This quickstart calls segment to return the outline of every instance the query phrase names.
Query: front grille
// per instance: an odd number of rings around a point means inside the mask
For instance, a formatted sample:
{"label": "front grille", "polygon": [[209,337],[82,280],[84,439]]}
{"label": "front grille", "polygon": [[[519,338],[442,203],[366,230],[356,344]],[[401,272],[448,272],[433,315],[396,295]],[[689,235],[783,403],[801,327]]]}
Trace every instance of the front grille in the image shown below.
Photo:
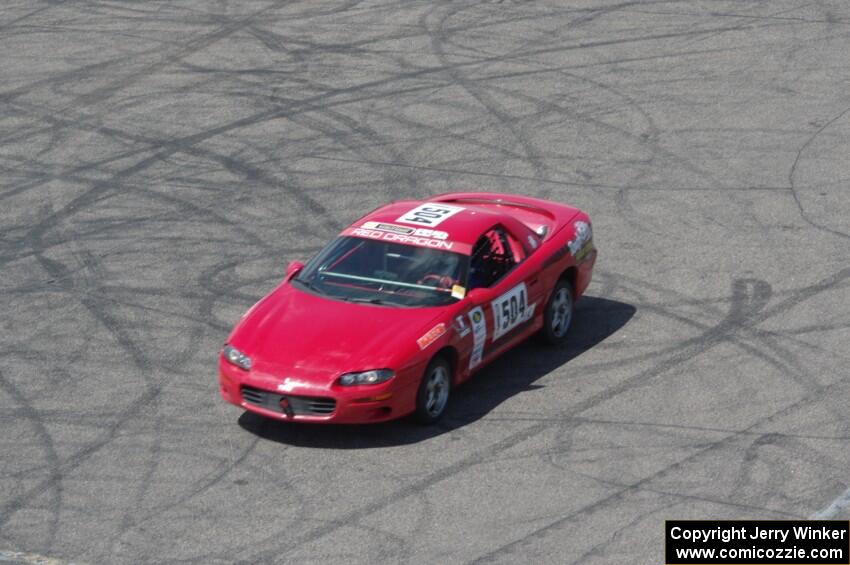
{"label": "front grille", "polygon": [[241,394],[245,402],[279,413],[285,413],[280,401],[285,397],[288,401],[292,414],[299,415],[329,416],[335,411],[336,403],[334,398],[284,395],[247,386],[241,386]]}
{"label": "front grille", "polygon": [[303,414],[326,415],[332,414],[335,409],[336,402],[333,398],[313,397],[308,397],[290,396],[288,398],[295,414]]}
{"label": "front grille", "polygon": [[242,390],[242,395],[244,400],[249,403],[264,406],[266,397],[268,393],[264,391],[243,386],[241,390]]}

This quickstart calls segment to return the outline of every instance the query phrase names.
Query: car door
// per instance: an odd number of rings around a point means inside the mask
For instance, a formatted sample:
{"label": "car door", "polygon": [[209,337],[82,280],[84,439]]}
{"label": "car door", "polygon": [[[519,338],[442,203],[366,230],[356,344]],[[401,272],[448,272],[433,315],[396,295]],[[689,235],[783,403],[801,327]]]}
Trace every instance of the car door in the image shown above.
{"label": "car door", "polygon": [[526,337],[533,329],[533,320],[541,307],[541,285],[536,274],[527,272],[525,261],[529,252],[512,233],[499,224],[486,232],[473,248],[470,264],[470,290],[468,310],[460,321],[468,325],[471,338],[469,342],[468,367],[471,370]]}

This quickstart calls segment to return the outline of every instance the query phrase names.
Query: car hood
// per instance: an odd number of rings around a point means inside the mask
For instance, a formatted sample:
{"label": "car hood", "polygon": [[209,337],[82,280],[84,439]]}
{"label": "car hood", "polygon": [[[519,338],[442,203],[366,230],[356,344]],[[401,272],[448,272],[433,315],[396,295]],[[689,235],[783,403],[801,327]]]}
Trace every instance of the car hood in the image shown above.
{"label": "car hood", "polygon": [[383,368],[399,369],[397,362],[419,349],[415,341],[429,330],[443,313],[443,307],[415,308],[392,307],[332,300],[297,289],[285,283],[254,306],[237,325],[228,342],[252,359],[252,374],[280,377],[285,375],[319,384],[328,384],[341,373]]}

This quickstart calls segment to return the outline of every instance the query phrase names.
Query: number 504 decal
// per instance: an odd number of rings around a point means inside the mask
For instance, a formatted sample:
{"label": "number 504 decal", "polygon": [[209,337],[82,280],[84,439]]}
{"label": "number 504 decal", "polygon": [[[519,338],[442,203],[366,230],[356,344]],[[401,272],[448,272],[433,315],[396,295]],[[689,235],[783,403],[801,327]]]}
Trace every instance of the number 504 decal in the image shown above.
{"label": "number 504 decal", "polygon": [[407,213],[396,219],[396,222],[432,227],[437,225],[448,218],[462,211],[462,207],[437,203],[425,203],[407,212]]}
{"label": "number 504 decal", "polygon": [[494,300],[491,304],[493,310],[494,328],[493,337],[494,341],[521,324],[531,319],[534,312],[534,304],[529,305],[526,285],[521,283]]}

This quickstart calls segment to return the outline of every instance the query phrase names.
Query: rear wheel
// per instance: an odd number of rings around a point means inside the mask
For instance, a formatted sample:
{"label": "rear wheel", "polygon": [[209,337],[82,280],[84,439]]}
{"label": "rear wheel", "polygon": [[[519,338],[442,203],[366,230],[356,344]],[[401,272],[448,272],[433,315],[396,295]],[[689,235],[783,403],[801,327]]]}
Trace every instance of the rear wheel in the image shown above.
{"label": "rear wheel", "polygon": [[415,417],[417,421],[423,424],[431,424],[437,421],[443,415],[448,402],[451,386],[451,369],[449,364],[443,356],[436,356],[429,364],[425,371],[417,393]]}
{"label": "rear wheel", "polygon": [[540,337],[547,343],[554,345],[559,345],[565,342],[570,328],[573,316],[573,290],[571,284],[564,279],[558,281],[545,309],[544,318],[544,325],[540,332]]}

